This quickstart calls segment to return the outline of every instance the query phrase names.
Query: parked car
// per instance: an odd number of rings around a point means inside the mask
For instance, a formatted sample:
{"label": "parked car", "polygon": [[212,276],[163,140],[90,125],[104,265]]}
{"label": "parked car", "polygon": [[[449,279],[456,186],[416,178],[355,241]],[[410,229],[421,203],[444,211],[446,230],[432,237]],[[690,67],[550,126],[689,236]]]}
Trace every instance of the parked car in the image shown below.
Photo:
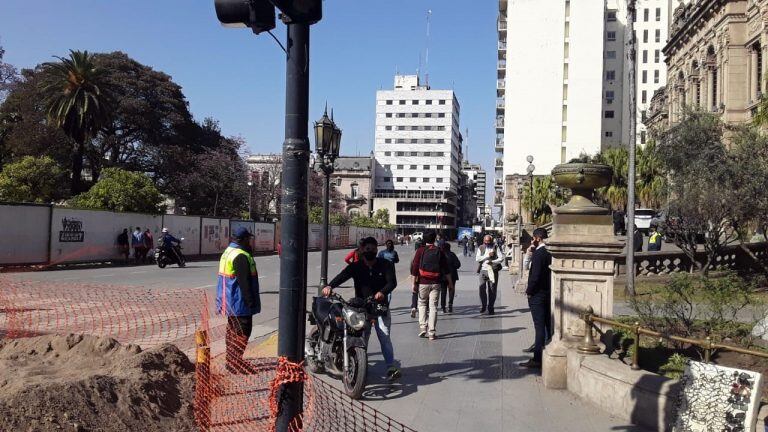
{"label": "parked car", "polygon": [[415,242],[421,240],[423,240],[423,232],[414,232],[411,236],[412,241]]}
{"label": "parked car", "polygon": [[647,234],[650,228],[652,219],[656,216],[656,211],[652,209],[636,209],[635,211],[634,222],[640,232]]}

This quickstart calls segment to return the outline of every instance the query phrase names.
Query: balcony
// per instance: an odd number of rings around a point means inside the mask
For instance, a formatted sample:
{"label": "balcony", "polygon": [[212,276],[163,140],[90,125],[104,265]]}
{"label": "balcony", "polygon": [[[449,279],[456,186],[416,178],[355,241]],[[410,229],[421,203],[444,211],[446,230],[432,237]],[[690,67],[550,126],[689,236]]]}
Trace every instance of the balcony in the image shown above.
{"label": "balcony", "polygon": [[506,47],[507,47],[506,41],[499,41],[498,44],[498,50],[501,51],[506,51]]}
{"label": "balcony", "polygon": [[502,153],[503,155],[504,148],[504,144],[503,140],[497,140],[494,148],[497,153]]}
{"label": "balcony", "polygon": [[495,161],[495,167],[496,169],[503,168],[503,159],[501,158],[496,158]]}
{"label": "balcony", "polygon": [[496,108],[499,109],[504,109],[505,107],[505,99],[503,98],[497,98],[496,103]]}
{"label": "balcony", "polygon": [[502,59],[497,61],[497,68],[498,70],[502,70],[506,68],[506,60],[504,59]]}
{"label": "balcony", "polygon": [[497,89],[505,89],[505,79],[497,79]]}
{"label": "balcony", "polygon": [[497,117],[495,123],[496,128],[499,129],[504,128],[504,118],[502,115],[501,117]]}
{"label": "balcony", "polygon": [[505,32],[507,29],[507,23],[506,19],[501,19],[501,18],[497,21],[498,23],[498,27],[497,27],[499,32]]}

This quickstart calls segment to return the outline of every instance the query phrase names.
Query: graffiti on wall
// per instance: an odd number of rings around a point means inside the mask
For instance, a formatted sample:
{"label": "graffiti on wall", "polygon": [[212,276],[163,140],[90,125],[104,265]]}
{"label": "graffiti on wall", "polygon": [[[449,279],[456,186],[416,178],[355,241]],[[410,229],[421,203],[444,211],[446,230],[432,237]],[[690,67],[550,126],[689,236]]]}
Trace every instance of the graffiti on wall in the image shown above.
{"label": "graffiti on wall", "polygon": [[84,236],[83,225],[82,221],[74,218],[70,218],[64,217],[61,222],[62,224],[62,229],[59,233],[59,242],[84,242]]}

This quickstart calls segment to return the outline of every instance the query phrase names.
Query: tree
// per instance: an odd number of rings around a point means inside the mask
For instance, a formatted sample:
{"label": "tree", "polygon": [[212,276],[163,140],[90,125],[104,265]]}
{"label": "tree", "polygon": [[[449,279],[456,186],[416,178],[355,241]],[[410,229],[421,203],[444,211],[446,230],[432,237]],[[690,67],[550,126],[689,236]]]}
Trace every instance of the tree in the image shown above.
{"label": "tree", "polygon": [[55,202],[63,197],[65,192],[61,190],[61,185],[65,177],[66,173],[54,160],[47,156],[39,158],[27,156],[17,162],[6,165],[0,173],[0,201],[47,203]]}
{"label": "tree", "polygon": [[17,70],[11,65],[3,61],[5,51],[0,44],[0,103],[4,100],[8,92],[14,84],[18,82],[19,78]]}
{"label": "tree", "polygon": [[158,213],[164,210],[162,204],[164,199],[149,177],[141,173],[132,172],[116,168],[108,168],[103,171],[102,176],[87,192],[78,195],[69,200],[68,204],[74,207],[89,209],[99,209],[120,212]]}
{"label": "tree", "polygon": [[566,202],[564,193],[557,186],[551,176],[535,178],[533,182],[533,191],[531,191],[531,184],[526,182],[523,192],[523,200],[522,205],[525,210],[531,212],[533,217],[532,222],[537,225],[542,225],[552,221],[552,208],[562,205]]}
{"label": "tree", "polygon": [[[666,133],[663,144],[658,147],[658,154],[670,179],[670,204],[667,221],[662,229],[702,272],[706,273],[724,247],[738,240],[738,228],[743,219],[734,203],[740,199],[732,192],[739,189],[737,172],[741,169],[722,141],[724,126],[718,117],[710,113],[694,111],[685,111],[681,122]],[[696,262],[696,254],[700,240],[706,255],[706,263]]]}
{"label": "tree", "polygon": [[597,161],[611,167],[613,171],[611,184],[596,191],[597,198],[605,203],[609,204],[612,209],[617,210],[626,210],[628,195],[628,149],[621,147],[619,148],[610,148],[605,150],[597,157]]}
{"label": "tree", "polygon": [[667,176],[655,142],[651,140],[643,147],[637,146],[636,183],[637,196],[642,207],[656,209],[661,208],[666,199],[668,190]]}
{"label": "tree", "polygon": [[43,64],[44,79],[42,89],[47,117],[50,123],[62,129],[76,144],[72,155],[70,193],[75,194],[81,191],[83,162],[86,142],[97,134],[110,120],[113,114],[114,99],[112,95],[112,89],[105,79],[105,70],[99,68],[95,65],[93,55],[85,51],[77,51],[71,50],[69,58],[56,57],[61,61]]}
{"label": "tree", "polygon": [[280,200],[282,192],[281,182],[282,166],[279,156],[274,156],[272,163],[268,163],[260,164],[259,169],[251,172],[251,180],[254,184],[251,190],[252,208],[252,212],[265,220],[271,217],[278,217],[280,209]]}

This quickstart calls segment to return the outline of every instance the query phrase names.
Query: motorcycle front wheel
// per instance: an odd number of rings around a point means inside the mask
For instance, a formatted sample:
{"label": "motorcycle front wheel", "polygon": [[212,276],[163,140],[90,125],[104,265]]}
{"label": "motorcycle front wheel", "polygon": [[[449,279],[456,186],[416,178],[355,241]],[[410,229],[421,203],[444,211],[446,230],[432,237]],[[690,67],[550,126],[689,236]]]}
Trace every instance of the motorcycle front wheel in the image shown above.
{"label": "motorcycle front wheel", "polygon": [[165,264],[164,260],[158,260],[157,263],[158,267],[162,269],[164,269],[166,266],[166,262]]}
{"label": "motorcycle front wheel", "polygon": [[366,350],[360,347],[356,347],[349,351],[349,369],[344,371],[343,378],[344,390],[347,395],[353,399],[360,399],[365,388],[367,373],[367,354]]}

